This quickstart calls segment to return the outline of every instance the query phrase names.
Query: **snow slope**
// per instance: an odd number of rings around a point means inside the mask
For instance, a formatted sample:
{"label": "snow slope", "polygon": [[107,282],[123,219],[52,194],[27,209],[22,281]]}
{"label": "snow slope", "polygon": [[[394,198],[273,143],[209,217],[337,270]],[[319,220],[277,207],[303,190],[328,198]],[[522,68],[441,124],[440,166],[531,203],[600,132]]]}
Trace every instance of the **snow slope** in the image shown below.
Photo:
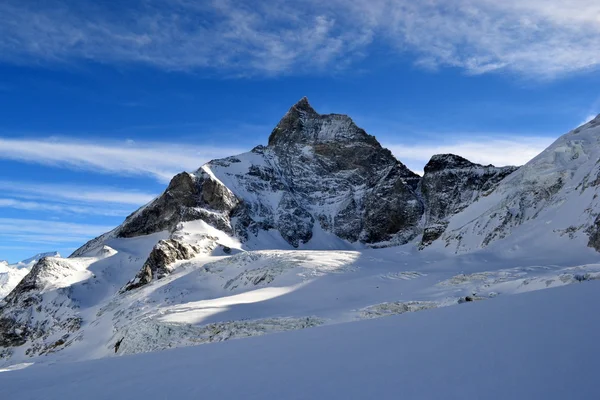
{"label": "snow slope", "polygon": [[[216,249],[203,252],[191,259],[178,261],[169,266],[169,273],[160,279],[130,291],[120,291],[142,265],[155,242],[167,233],[124,239],[112,239],[101,254],[68,259],[46,259],[45,272],[37,275],[36,281],[24,280],[24,289],[19,287],[9,296],[2,317],[13,318],[12,329],[3,333],[8,337],[22,337],[4,352],[0,367],[32,362],[42,364],[110,357],[215,342],[324,325],[329,325],[457,305],[469,298],[491,301],[508,295],[596,280],[600,275],[597,253],[590,249],[586,252],[526,255],[518,253],[500,255],[490,249],[475,254],[447,256],[444,252],[418,251],[414,245],[381,249],[345,250],[271,250],[241,251],[227,255]],[[194,240],[206,226],[194,222],[182,225],[174,236]],[[220,240],[233,246],[235,241],[222,236]]]}
{"label": "snow slope", "polygon": [[283,398],[288,399],[398,399],[568,399],[597,399],[596,375],[600,367],[600,346],[594,333],[600,329],[600,316],[593,307],[600,301],[600,282],[578,285],[395,317],[325,327],[165,352],[44,367],[36,367],[0,374],[0,386],[4,398],[25,400],[34,399],[60,400],[82,398],[91,399],[194,399],[198,398],[243,399]]}

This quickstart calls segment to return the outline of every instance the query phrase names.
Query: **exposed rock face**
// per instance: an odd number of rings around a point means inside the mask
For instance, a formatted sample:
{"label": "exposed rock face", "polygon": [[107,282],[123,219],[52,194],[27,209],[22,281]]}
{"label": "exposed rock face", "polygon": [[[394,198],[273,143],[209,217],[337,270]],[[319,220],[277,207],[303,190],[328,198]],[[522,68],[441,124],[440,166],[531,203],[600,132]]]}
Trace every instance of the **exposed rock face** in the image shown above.
{"label": "exposed rock face", "polygon": [[312,238],[316,226],[345,240],[372,244],[384,242],[404,243],[416,236],[423,206],[415,190],[419,177],[394,158],[389,150],[382,148],[375,138],[356,126],[348,116],[336,114],[322,115],[317,113],[304,98],[289,110],[272,132],[268,147],[257,147],[251,153],[209,163],[208,167],[245,203],[236,214],[236,233],[246,239],[262,230],[276,229],[287,242],[296,248]]}
{"label": "exposed rock face", "polygon": [[160,279],[172,272],[169,267],[174,263],[178,261],[187,260],[191,259],[199,253],[200,249],[193,245],[181,242],[174,239],[160,240],[152,251],[141,269],[133,280],[129,282],[122,290],[123,292],[135,289],[145,285],[156,279]]}
{"label": "exposed rock face", "polygon": [[516,167],[495,167],[491,165],[485,166],[473,163],[459,156],[451,154],[444,154],[440,155],[434,155],[425,167],[423,177],[419,184],[419,189],[425,203],[424,224],[424,231],[421,243],[421,247],[429,245],[443,234],[448,224],[449,218],[463,210],[482,196],[487,196],[495,189],[499,182],[518,168]]}
{"label": "exposed rock face", "polygon": [[227,187],[220,182],[209,172],[201,168],[194,174],[183,172],[174,177],[165,191],[156,199],[127,217],[123,224],[111,231],[87,243],[73,253],[70,257],[78,257],[93,249],[101,247],[107,239],[116,237],[127,238],[145,235],[163,231],[174,231],[179,223],[197,220],[202,220],[220,230],[232,234],[232,228],[230,222],[230,216],[240,202]]}
{"label": "exposed rock face", "polygon": [[180,222],[196,220],[203,220],[219,229],[228,232],[232,231],[228,219],[230,213],[239,202],[231,192],[217,180],[204,171],[200,170],[196,174],[192,174],[184,172],[177,175],[172,179],[167,189],[162,195],[145,207],[128,217],[117,233],[117,237],[131,237],[143,235],[165,230],[172,230]]}

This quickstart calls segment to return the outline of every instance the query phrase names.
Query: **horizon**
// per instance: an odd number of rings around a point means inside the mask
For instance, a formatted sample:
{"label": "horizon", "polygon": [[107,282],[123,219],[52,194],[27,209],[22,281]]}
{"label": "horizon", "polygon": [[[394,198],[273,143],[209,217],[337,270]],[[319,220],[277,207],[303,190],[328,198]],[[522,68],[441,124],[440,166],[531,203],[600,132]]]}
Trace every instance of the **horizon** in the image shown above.
{"label": "horizon", "polygon": [[52,0],[43,5],[11,0],[0,4],[0,104],[2,115],[0,133],[0,259],[15,263],[39,253],[57,251],[65,257],[88,240],[118,226],[126,216],[161,193],[175,173],[195,170],[208,161],[248,151],[258,144],[265,144],[272,129],[289,108],[305,95],[317,112],[345,114],[419,175],[433,154],[453,153],[483,165],[523,165],[562,135],[592,119],[600,110],[600,95],[597,91],[600,29],[595,19],[600,13],[600,7],[581,0],[567,6],[558,1],[493,2],[460,0],[454,8],[436,0],[427,4],[360,0],[323,4],[309,0],[300,8],[285,0],[272,0],[258,6],[239,0],[202,5],[183,2],[129,0],[113,7],[88,0],[79,2]]}

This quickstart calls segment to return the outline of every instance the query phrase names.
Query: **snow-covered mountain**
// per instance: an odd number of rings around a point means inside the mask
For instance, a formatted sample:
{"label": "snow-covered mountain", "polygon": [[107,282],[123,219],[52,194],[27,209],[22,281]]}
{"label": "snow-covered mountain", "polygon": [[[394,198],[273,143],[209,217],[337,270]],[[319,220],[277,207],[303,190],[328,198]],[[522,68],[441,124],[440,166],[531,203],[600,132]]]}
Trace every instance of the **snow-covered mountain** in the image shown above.
{"label": "snow-covered mountain", "polygon": [[156,199],[127,218],[121,226],[87,244],[72,255],[79,256],[100,245],[109,238],[124,238],[150,234],[166,230],[173,231],[180,222],[201,220],[227,234],[237,237],[247,249],[277,248],[294,249],[345,249],[405,244],[423,233],[424,226],[428,228],[424,242],[430,242],[431,232],[447,224],[447,219],[483,195],[488,195],[502,178],[514,171],[515,167],[497,168],[475,164],[455,155],[434,156],[425,169],[423,180],[412,172],[347,116],[338,114],[320,115],[303,98],[289,110],[271,133],[268,146],[259,146],[247,153],[209,162],[193,173],[182,173],[175,176],[164,193]]}
{"label": "snow-covered mountain", "polygon": [[17,267],[22,268],[27,267],[25,268],[30,268],[38,261],[45,257],[61,257],[60,253],[56,252],[47,252],[43,253],[40,253],[33,256],[27,259],[21,261],[16,264]]}
{"label": "snow-covered mountain", "polygon": [[41,253],[15,264],[10,264],[6,261],[0,261],[0,300],[10,293],[17,285],[29,272],[36,262],[45,257],[60,257],[59,252],[52,252],[48,253]]}
{"label": "snow-covered mountain", "polygon": [[501,181],[493,193],[480,198],[451,220],[447,230],[443,237],[444,244],[457,252],[469,252],[487,246],[496,241],[509,237],[531,246],[534,242],[544,244],[556,241],[558,237],[566,237],[577,242],[580,246],[588,245],[600,252],[600,199],[598,199],[600,180],[600,116],[561,137],[547,149],[507,178]]}
{"label": "snow-covered mountain", "polygon": [[209,162],[193,173],[178,173],[160,196],[128,217],[119,227],[83,245],[68,258],[42,257],[0,305],[0,364],[53,360],[80,360],[151,351],[424,310],[510,294],[578,283],[600,278],[599,249],[597,190],[600,128],[595,120],[561,138],[547,150],[522,168],[483,166],[450,154],[432,156],[421,179],[344,114],[318,115],[305,98],[290,108],[271,134],[268,144],[243,154]]}
{"label": "snow-covered mountain", "polygon": [[[173,178],[166,191],[158,198],[132,215],[108,236],[113,237],[131,237],[174,229],[179,222],[202,220],[228,234],[236,235],[248,248],[277,247],[292,248],[321,247],[321,236],[331,236],[326,242],[336,241],[335,247],[345,246],[340,242],[374,244],[389,243],[404,244],[419,233],[418,225],[423,212],[423,205],[416,190],[419,178],[379,144],[375,138],[356,126],[348,116],[335,114],[319,115],[309,104],[307,99],[303,98],[287,112],[271,134],[268,147],[259,146],[247,153],[209,162],[194,173],[182,173]],[[74,255],[81,255],[89,248],[102,242],[104,238],[77,251]]]}

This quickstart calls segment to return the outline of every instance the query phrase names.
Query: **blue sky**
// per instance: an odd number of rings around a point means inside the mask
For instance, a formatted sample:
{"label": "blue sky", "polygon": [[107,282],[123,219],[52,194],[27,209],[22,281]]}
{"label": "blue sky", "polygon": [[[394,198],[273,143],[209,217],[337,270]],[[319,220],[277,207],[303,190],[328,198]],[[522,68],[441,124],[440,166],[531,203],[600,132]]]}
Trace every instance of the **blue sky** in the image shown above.
{"label": "blue sky", "polygon": [[419,172],[432,154],[451,151],[477,162],[501,165],[524,163],[558,137],[600,112],[600,4],[587,0],[562,1],[554,0],[457,0],[451,1],[359,0],[239,1],[143,0],[122,2],[5,0],[0,3],[0,258],[14,262],[39,252],[58,250],[66,255],[89,239],[118,225],[124,217],[162,191],[172,175],[183,170],[194,170],[208,160],[249,150],[257,144],[265,144],[271,130],[291,105],[305,95],[320,113],[347,113],[412,169]]}

